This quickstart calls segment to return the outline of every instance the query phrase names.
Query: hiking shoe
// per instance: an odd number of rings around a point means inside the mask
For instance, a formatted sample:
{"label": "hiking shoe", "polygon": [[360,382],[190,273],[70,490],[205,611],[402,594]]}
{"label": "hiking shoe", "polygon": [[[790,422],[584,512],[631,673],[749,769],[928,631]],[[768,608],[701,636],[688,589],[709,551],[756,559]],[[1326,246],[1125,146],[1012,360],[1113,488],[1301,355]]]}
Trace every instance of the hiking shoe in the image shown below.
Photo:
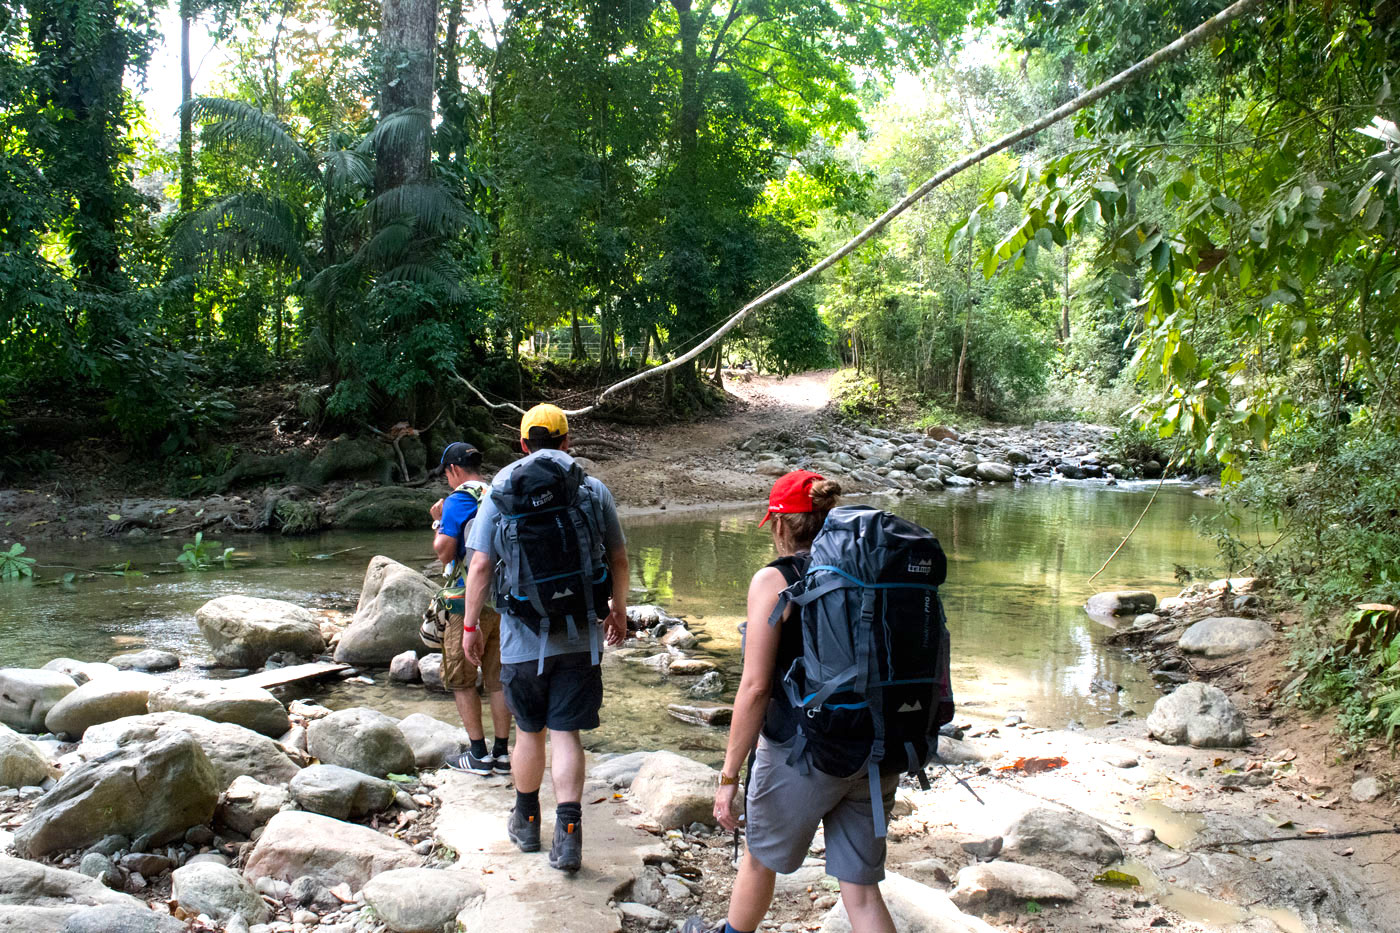
{"label": "hiking shoe", "polygon": [[540,819],[538,815],[530,816],[519,815],[517,808],[512,808],[508,821],[508,835],[512,842],[523,852],[531,853],[540,851]]}
{"label": "hiking shoe", "polygon": [[572,823],[556,822],[552,847],[549,853],[549,862],[551,867],[567,872],[577,872],[581,866],[582,841],[581,824],[576,822]]}
{"label": "hiking shoe", "polygon": [[510,759],[508,753],[504,753],[493,756],[493,767],[495,772],[505,774],[509,774],[511,770]]}
{"label": "hiking shoe", "polygon": [[493,772],[493,757],[489,754],[479,759],[468,750],[457,755],[450,755],[444,760],[448,767],[454,770],[466,772],[489,777]]}

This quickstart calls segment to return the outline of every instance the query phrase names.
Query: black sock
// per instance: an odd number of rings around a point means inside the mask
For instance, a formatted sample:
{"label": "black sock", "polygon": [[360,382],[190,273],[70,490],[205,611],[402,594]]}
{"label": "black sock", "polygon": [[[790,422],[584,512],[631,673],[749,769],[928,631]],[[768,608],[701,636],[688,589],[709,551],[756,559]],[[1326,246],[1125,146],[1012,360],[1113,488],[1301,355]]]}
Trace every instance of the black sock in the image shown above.
{"label": "black sock", "polygon": [[493,740],[492,753],[493,757],[500,757],[508,755],[507,739],[498,737]]}
{"label": "black sock", "polygon": [[565,824],[577,824],[581,822],[581,814],[582,816],[581,804],[577,802],[570,803],[559,803],[556,808],[556,818],[557,822]]}
{"label": "black sock", "polygon": [[471,739],[471,743],[470,750],[472,755],[479,759],[484,758],[487,753],[487,747],[484,738],[480,739]]}
{"label": "black sock", "polygon": [[538,817],[540,813],[539,796],[539,791],[526,793],[517,790],[515,808],[521,815]]}

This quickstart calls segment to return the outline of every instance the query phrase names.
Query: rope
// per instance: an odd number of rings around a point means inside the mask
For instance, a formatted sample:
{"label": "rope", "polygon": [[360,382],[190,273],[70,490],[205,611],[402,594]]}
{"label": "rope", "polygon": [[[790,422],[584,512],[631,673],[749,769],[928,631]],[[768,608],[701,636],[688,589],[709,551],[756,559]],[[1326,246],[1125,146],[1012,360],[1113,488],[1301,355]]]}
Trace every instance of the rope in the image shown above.
{"label": "rope", "polygon": [[[1257,5],[1262,0],[1238,0],[1208,20],[1142,60],[1063,105],[947,166],[873,221],[839,248],[803,272],[765,292],[738,310],[705,340],[681,356],[620,381],[601,392],[590,406],[564,412],[568,416],[584,415],[590,412],[610,396],[630,386],[690,362],[723,338],[749,315],[826,270],[883,230],[889,223],[946,181],[984,160],[1033,136],[1128,85],[1167,62],[1200,45]],[[460,374],[453,374],[492,409],[507,408],[523,413],[522,409],[511,403],[492,404]]]}

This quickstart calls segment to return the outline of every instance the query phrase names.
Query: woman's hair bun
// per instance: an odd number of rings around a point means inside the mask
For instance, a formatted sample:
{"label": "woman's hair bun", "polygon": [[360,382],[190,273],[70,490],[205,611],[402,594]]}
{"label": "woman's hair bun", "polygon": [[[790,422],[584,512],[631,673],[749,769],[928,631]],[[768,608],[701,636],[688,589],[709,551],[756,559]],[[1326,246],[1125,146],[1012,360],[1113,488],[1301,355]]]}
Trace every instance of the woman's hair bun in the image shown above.
{"label": "woman's hair bun", "polygon": [[835,507],[837,499],[842,494],[842,488],[836,480],[823,479],[813,482],[810,489],[814,512],[825,512]]}

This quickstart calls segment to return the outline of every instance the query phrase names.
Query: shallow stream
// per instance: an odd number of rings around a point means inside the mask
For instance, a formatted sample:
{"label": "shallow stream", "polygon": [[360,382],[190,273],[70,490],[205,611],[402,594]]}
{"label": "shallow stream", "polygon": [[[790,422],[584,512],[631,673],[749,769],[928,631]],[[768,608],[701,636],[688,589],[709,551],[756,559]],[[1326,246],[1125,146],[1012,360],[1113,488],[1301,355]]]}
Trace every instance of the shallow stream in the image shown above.
{"label": "shallow stream", "polygon": [[[881,504],[932,529],[950,556],[949,581],[942,590],[953,642],[955,688],[960,706],[998,713],[1020,710],[1029,722],[1059,728],[1074,720],[1093,727],[1108,718],[1145,714],[1156,695],[1148,672],[1106,641],[1110,630],[1088,618],[1080,607],[1094,590],[1143,587],[1163,595],[1176,590],[1173,566],[1210,564],[1214,550],[1190,525],[1191,516],[1212,512],[1214,504],[1183,487],[1166,486],[1130,541],[1094,586],[1087,582],[1141,514],[1154,485],[1112,487],[1062,483],[982,487],[883,500]],[[191,665],[210,659],[192,617],[198,605],[219,595],[239,594],[281,599],[308,606],[353,609],[366,563],[377,552],[424,569],[432,559],[427,528],[422,533],[328,534],[317,538],[227,537],[222,543],[238,547],[236,566],[203,573],[162,573],[37,586],[26,583],[0,585],[0,666],[38,666],[57,656],[102,661],[116,652],[150,646],[176,651],[189,665],[175,676],[204,676]],[[699,652],[717,661],[726,674],[729,700],[739,678],[738,633],[749,576],[772,557],[770,535],[755,525],[762,506],[624,516],[634,584],[688,623],[702,640]],[[606,667],[607,695],[603,727],[587,741],[597,751],[674,748],[714,762],[722,753],[723,733],[674,721],[664,711],[668,703],[685,701],[686,678],[668,680],[640,665],[616,661]],[[126,539],[49,544],[31,549],[48,581],[63,576],[57,565],[94,568],[130,561],[135,568],[172,570],[180,541]],[[310,693],[328,706],[370,705],[398,716],[421,710],[455,722],[449,697],[380,680],[374,686],[339,684]]]}

